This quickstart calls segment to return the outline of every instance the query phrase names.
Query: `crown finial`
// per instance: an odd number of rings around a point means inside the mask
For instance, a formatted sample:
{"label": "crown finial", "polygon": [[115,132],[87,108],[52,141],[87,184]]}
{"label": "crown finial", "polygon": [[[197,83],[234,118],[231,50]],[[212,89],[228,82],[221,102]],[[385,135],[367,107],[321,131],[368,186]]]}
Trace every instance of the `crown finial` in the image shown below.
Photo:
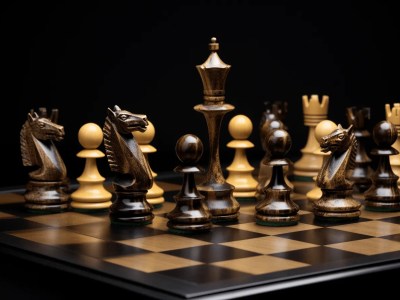
{"label": "crown finial", "polygon": [[203,97],[205,105],[216,104],[224,104],[225,96],[225,82],[229,71],[231,66],[224,63],[218,55],[217,52],[219,49],[219,44],[216,37],[212,37],[209,46],[210,54],[206,61],[202,64],[196,66],[197,69],[201,77],[203,85]]}

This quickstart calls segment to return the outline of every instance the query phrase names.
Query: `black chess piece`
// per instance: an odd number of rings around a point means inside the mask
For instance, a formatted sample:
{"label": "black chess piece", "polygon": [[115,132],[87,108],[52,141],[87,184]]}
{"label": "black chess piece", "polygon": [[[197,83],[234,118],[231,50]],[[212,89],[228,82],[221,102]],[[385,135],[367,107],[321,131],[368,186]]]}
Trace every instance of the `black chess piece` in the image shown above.
{"label": "black chess piece", "polygon": [[256,223],[260,225],[271,226],[280,226],[297,225],[299,218],[298,212],[300,207],[291,200],[291,189],[286,183],[284,178],[283,167],[289,165],[285,157],[291,148],[292,142],[291,137],[287,131],[283,129],[275,129],[265,138],[265,148],[267,148],[271,155],[271,159],[268,164],[272,167],[272,174],[271,179],[268,184],[264,189],[265,199],[259,202],[256,206]]}
{"label": "black chess piece", "polygon": [[286,118],[288,110],[288,103],[285,101],[265,101],[264,104],[264,108],[265,108],[261,116],[259,126],[260,138],[261,146],[263,147],[265,136],[263,133],[263,128],[265,128],[267,122],[269,123],[274,120],[276,120],[281,121],[283,125],[283,129],[288,130],[287,127],[284,122]]}
{"label": "black chess piece", "polygon": [[400,192],[397,183],[399,178],[393,171],[390,164],[389,156],[398,154],[399,152],[391,146],[396,140],[398,136],[397,129],[391,122],[385,121],[381,121],[374,126],[373,131],[373,139],[378,147],[373,149],[370,154],[379,157],[377,168],[372,176],[372,184],[368,190],[364,192],[365,200],[365,207],[367,210],[378,211],[396,211],[400,210]]}
{"label": "black chess piece", "polygon": [[354,168],[350,169],[347,175],[350,180],[354,181],[353,191],[358,194],[365,192],[371,185],[372,181],[371,180],[372,171],[371,166],[371,160],[368,155],[366,149],[366,142],[370,137],[370,133],[366,128],[367,124],[370,119],[370,107],[364,107],[358,108],[353,106],[346,109],[346,113],[349,125],[353,125],[354,129],[354,133],[357,141],[357,148],[356,152]]}
{"label": "black chess piece", "polygon": [[174,196],[176,204],[175,208],[167,214],[168,221],[167,226],[173,232],[175,231],[179,233],[201,232],[210,230],[212,227],[212,216],[207,206],[204,201],[205,197],[200,194],[196,187],[194,176],[195,173],[201,172],[200,168],[195,165],[201,157],[203,152],[203,145],[201,141],[197,136],[191,134],[187,134],[178,139],[175,150],[177,156],[182,163],[173,170],[183,174],[183,180],[182,187],[179,193]]}

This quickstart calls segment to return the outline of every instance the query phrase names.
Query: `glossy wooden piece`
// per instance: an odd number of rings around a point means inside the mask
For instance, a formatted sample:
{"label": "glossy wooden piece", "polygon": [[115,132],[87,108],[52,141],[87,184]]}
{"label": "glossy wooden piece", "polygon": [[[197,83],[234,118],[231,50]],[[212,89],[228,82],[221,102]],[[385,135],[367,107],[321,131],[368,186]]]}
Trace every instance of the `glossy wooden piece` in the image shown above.
{"label": "glossy wooden piece", "polygon": [[272,166],[272,177],[268,184],[264,189],[265,199],[257,203],[256,208],[256,223],[260,225],[271,226],[286,226],[298,224],[299,217],[298,213],[299,209],[298,205],[293,202],[290,197],[291,193],[291,189],[285,182],[282,168],[288,164],[285,157],[292,145],[292,141],[288,132],[282,129],[277,129],[272,132],[265,141],[265,148],[267,148],[271,154],[271,160],[268,164]]}
{"label": "glossy wooden piece", "polygon": [[135,114],[125,110],[121,110],[116,104],[113,109],[108,108],[106,120],[103,129],[106,153],[111,170],[115,173],[113,180],[113,186],[116,194],[116,198],[110,208],[110,219],[112,223],[139,225],[143,225],[151,223],[154,217],[152,205],[148,203],[146,196],[147,192],[151,187],[153,183],[153,179],[149,165],[134,137],[131,131],[145,131],[148,125],[147,118],[145,115]]}
{"label": "glossy wooden piece", "polygon": [[[390,122],[395,126],[397,130],[398,136],[397,140],[393,143],[392,147],[396,149],[396,150],[400,152],[400,103],[393,103],[393,104],[392,108],[390,104],[385,104],[385,110],[386,120]],[[397,155],[391,155],[389,159],[390,159],[390,164],[393,171],[396,175],[400,177],[400,154],[395,154]],[[397,184],[400,185],[400,181],[398,181]]]}
{"label": "glossy wooden piece", "polygon": [[365,206],[367,210],[384,211],[396,211],[400,210],[400,192],[397,183],[399,178],[393,171],[391,167],[389,157],[392,155],[396,155],[399,153],[396,149],[392,147],[398,136],[397,129],[393,123],[386,121],[381,121],[374,126],[373,133],[373,139],[377,146],[371,152],[371,154],[379,157],[378,165],[372,177],[372,184],[368,190],[364,192],[365,200]]}
{"label": "glossy wooden piece", "polygon": [[368,189],[371,185],[372,181],[371,180],[372,171],[371,166],[371,160],[368,155],[366,151],[366,141],[370,138],[370,134],[366,128],[367,124],[370,119],[370,107],[363,107],[359,108],[355,107],[348,107],[346,110],[346,114],[348,121],[349,125],[353,125],[354,129],[354,133],[357,140],[357,151],[356,153],[354,169],[350,169],[347,176],[354,182],[353,190],[357,193],[362,193]]}
{"label": "glossy wooden piece", "polygon": [[25,206],[27,209],[41,212],[59,212],[68,208],[68,202],[69,196],[65,191],[65,187],[67,175],[67,171],[64,163],[53,141],[61,141],[65,134],[63,126],[57,124],[47,117],[47,111],[42,110],[41,114],[46,116],[42,117],[32,110],[28,113],[28,117],[21,130],[20,135],[20,141],[23,166],[34,168],[29,174],[30,179],[26,186],[25,199]]}
{"label": "glossy wooden piece", "polygon": [[176,204],[175,208],[167,214],[168,221],[167,226],[172,232],[185,233],[207,231],[212,228],[212,216],[204,200],[204,197],[198,192],[195,181],[194,174],[201,171],[196,165],[200,158],[203,152],[203,145],[201,141],[197,136],[191,134],[187,134],[178,139],[176,146],[176,152],[178,159],[183,163],[174,169],[177,172],[183,174],[183,182],[180,192],[174,196]]}
{"label": "glossy wooden piece", "polygon": [[252,132],[253,128],[251,120],[246,115],[237,115],[231,119],[228,125],[228,129],[230,134],[234,139],[227,144],[227,147],[234,149],[235,153],[232,163],[227,167],[228,175],[226,181],[234,186],[233,196],[237,198],[254,198],[256,189],[258,183],[253,176],[254,167],[248,161],[246,153],[246,149],[250,149],[254,147],[254,144],[250,141],[248,139]]}
{"label": "glossy wooden piece", "polygon": [[203,104],[196,105],[194,109],[204,115],[207,124],[209,137],[210,159],[208,168],[204,182],[198,185],[198,189],[201,194],[205,196],[206,203],[213,217],[213,222],[236,222],[239,216],[240,205],[233,195],[234,187],[225,180],[221,167],[219,155],[219,149],[220,131],[223,118],[225,114],[233,110],[234,106],[224,102],[225,98],[225,83],[227,75],[230,69],[230,65],[225,64],[219,57],[217,53],[219,46],[215,38],[212,38],[209,47],[211,53],[206,61],[201,65],[196,66],[202,80],[203,86]]}
{"label": "glossy wooden piece", "polygon": [[330,134],[321,138],[321,151],[325,152],[329,151],[331,152],[327,159],[325,160],[316,180],[317,185],[322,189],[322,197],[314,202],[314,213],[315,217],[328,221],[338,222],[343,221],[350,221],[357,220],[360,215],[360,202],[352,197],[353,187],[353,182],[349,180],[346,175],[349,169],[354,165],[357,143],[352,125],[346,130],[339,124],[337,129]]}
{"label": "glossy wooden piece", "polygon": [[103,141],[103,133],[101,128],[95,123],[85,123],[80,129],[78,133],[78,139],[81,145],[84,149],[79,152],[76,157],[85,158],[85,166],[81,175],[76,179],[79,183],[78,189],[71,194],[71,207],[78,210],[88,210],[88,211],[108,209],[112,203],[111,202],[112,194],[104,188],[105,177],[101,176],[98,170],[96,160],[105,156],[104,153],[97,149]]}

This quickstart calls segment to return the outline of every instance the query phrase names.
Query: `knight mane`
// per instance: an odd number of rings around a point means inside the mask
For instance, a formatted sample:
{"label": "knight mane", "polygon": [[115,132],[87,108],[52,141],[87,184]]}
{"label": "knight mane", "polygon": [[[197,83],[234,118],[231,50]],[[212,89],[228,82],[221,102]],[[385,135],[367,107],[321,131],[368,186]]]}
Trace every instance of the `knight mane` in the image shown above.
{"label": "knight mane", "polygon": [[34,145],[32,140],[30,127],[28,123],[28,121],[26,121],[23,125],[21,130],[20,133],[20,144],[23,166],[33,166],[38,165],[37,159],[33,149],[34,149]]}
{"label": "knight mane", "polygon": [[348,169],[354,169],[356,166],[356,158],[358,143],[354,133],[352,132],[349,138],[350,139],[349,144],[350,142],[351,151],[349,160]]}
{"label": "knight mane", "polygon": [[118,164],[118,160],[115,155],[115,153],[113,147],[113,140],[112,142],[114,128],[112,123],[109,118],[110,117],[106,117],[105,122],[103,129],[104,139],[104,143],[106,154],[111,171],[116,172],[122,172],[120,165]]}

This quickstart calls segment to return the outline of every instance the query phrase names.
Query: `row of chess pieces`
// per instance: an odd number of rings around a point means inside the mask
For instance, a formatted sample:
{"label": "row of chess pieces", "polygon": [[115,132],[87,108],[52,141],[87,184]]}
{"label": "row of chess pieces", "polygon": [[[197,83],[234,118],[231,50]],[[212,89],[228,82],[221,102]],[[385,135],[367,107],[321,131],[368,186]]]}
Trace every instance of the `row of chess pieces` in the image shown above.
{"label": "row of chess pieces", "polygon": [[[35,166],[39,167],[31,172],[25,195],[26,207],[31,210],[46,212],[57,212],[70,208],[85,211],[110,210],[111,220],[115,223],[127,222],[145,224],[151,223],[153,207],[164,203],[163,190],[157,183],[156,175],[149,166],[148,154],[157,150],[150,144],[155,135],[155,127],[144,115],[135,115],[116,106],[108,111],[108,124],[113,117],[115,123],[102,130],[97,124],[88,123],[79,128],[78,139],[84,149],[76,155],[86,160],[84,171],[77,179],[80,187],[69,195],[67,191],[66,169],[53,141],[59,141],[64,134],[63,129],[57,122],[58,110],[53,110],[51,116],[47,115],[46,109],[41,108],[38,113],[31,111],[21,131],[21,147],[24,166]],[[350,126],[346,129],[328,120],[319,121],[315,127],[311,125],[312,141],[317,141],[317,148],[295,162],[294,166],[312,154],[323,159],[318,171],[313,177],[314,186],[307,194],[307,198],[313,201],[315,217],[327,220],[356,220],[360,214],[360,203],[352,194],[364,195],[366,209],[391,212],[400,209],[400,193],[398,187],[398,177],[392,170],[389,157],[398,155],[398,151],[392,146],[398,139],[398,128],[393,124],[399,116],[400,104],[395,104],[392,110],[386,105],[387,119],[375,125],[372,134],[377,147],[371,151],[371,155],[380,156],[374,175],[370,165],[371,160],[365,151],[364,142],[370,135],[365,126],[369,118],[369,109],[351,107],[346,110]],[[293,142],[284,122],[287,103],[276,102],[267,104],[260,123],[261,141],[266,154],[261,162],[257,179],[253,175],[254,168],[247,160],[245,149],[255,147],[248,139],[253,129],[252,121],[244,115],[236,115],[229,122],[228,129],[234,139],[226,146],[235,149],[234,161],[227,167],[228,175],[226,182],[234,186],[233,197],[240,199],[256,198],[256,222],[261,225],[272,226],[297,225],[299,207],[291,199],[291,194],[295,187],[290,181],[290,161],[285,157]],[[191,133],[181,137],[176,143],[176,154],[182,164],[176,168],[184,177],[181,191],[174,198],[177,206],[167,215],[170,220],[168,227],[179,231],[210,230],[212,222],[212,214],[203,200],[204,196],[197,191],[194,174],[201,171],[196,165],[203,152],[203,145],[200,139]],[[115,208],[116,217],[112,217],[112,193],[104,187],[105,178],[100,175],[95,160],[106,156],[98,148],[104,140],[111,169],[120,173],[126,166],[115,161],[123,154],[120,146],[113,150],[111,146],[119,144],[122,138],[127,145],[138,145],[131,149],[139,163],[144,165],[151,183],[144,187],[125,188],[129,182],[139,182],[138,178],[118,177],[113,186],[122,199],[137,202],[138,196],[130,197],[129,192],[137,193],[142,190],[139,219],[121,215],[121,207]],[[324,97],[322,102],[314,95],[304,103],[303,109],[317,104],[326,110],[328,98]],[[113,138],[113,127],[115,132],[120,131],[120,136]],[[130,122],[131,128],[123,128],[122,124]],[[313,165],[308,163],[309,171]]]}

